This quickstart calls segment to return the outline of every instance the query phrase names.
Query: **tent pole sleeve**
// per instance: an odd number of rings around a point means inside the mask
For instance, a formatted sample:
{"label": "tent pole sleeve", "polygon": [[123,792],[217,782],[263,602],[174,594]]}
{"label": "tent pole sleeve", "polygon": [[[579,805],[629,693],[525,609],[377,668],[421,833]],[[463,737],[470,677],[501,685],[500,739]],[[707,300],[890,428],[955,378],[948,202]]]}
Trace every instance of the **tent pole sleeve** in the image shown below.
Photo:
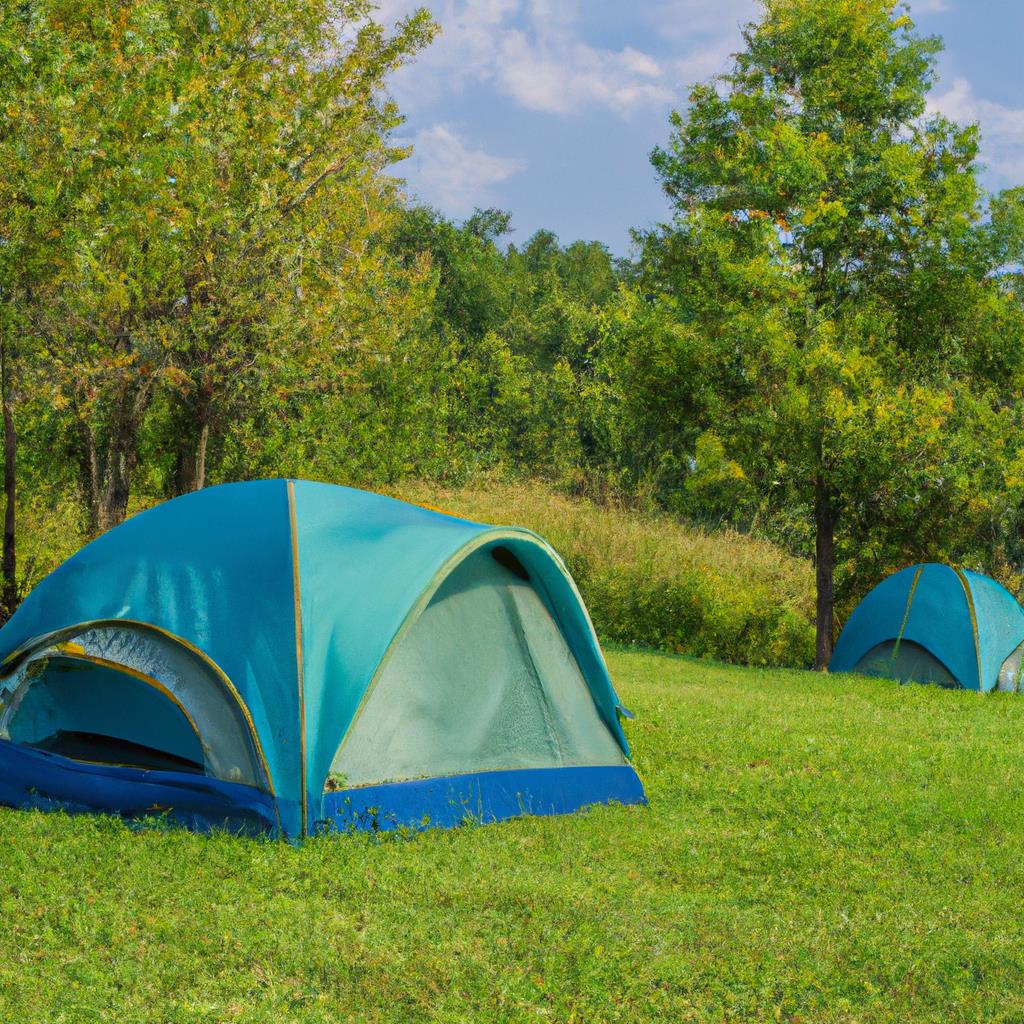
{"label": "tent pole sleeve", "polygon": [[294,484],[290,479],[287,483],[292,560],[297,681],[300,747],[300,771],[302,824],[301,833],[304,838],[307,834],[308,809],[307,804],[306,755],[306,721],[304,697],[304,666],[299,558]]}
{"label": "tent pole sleeve", "polygon": [[890,668],[894,666],[909,618],[912,604],[924,567],[924,564],[918,566],[915,575],[908,593],[908,598],[904,614],[899,631],[896,638],[891,657]]}
{"label": "tent pole sleeve", "polygon": [[957,576],[963,588],[968,607],[973,637],[977,665],[978,693],[985,693],[986,689],[982,666],[979,629],[973,595],[968,580],[961,569],[953,569]]}

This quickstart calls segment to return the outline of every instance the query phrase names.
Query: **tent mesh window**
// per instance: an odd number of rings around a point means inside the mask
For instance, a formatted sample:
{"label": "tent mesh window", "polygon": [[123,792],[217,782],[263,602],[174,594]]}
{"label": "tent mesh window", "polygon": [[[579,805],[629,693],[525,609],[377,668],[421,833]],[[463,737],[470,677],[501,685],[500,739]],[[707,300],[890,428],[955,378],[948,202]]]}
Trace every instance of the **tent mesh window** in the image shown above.
{"label": "tent mesh window", "polygon": [[52,636],[22,661],[15,672],[0,683],[0,738],[86,762],[200,774],[266,789],[268,784],[241,708],[211,666],[171,637],[137,626],[93,626]]}
{"label": "tent mesh window", "polygon": [[959,683],[945,665],[926,649],[915,642],[904,639],[886,641],[875,646],[862,657],[853,670],[862,674],[896,679],[903,682],[933,683],[946,688],[959,688]]}
{"label": "tent mesh window", "polygon": [[997,687],[1000,691],[1013,692],[1019,692],[1021,688],[1021,678],[1024,667],[1024,643],[1022,643],[1003,662],[999,673]]}
{"label": "tent mesh window", "polygon": [[550,610],[517,561],[480,551],[466,559],[446,580],[389,656],[332,765],[332,775],[341,775],[349,787],[501,769],[623,764],[627,762],[616,740],[598,714],[588,686]]}

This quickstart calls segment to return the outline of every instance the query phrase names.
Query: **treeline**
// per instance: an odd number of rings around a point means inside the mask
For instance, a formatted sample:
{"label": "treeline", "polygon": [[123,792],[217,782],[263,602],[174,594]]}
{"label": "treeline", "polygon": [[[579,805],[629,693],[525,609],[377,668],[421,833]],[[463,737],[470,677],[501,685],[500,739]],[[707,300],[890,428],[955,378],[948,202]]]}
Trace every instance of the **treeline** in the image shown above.
{"label": "treeline", "polygon": [[615,259],[597,242],[562,243],[547,230],[520,240],[508,213],[481,209],[461,224],[407,201],[392,166],[406,154],[391,141],[401,115],[387,96],[387,77],[429,43],[437,28],[423,11],[386,30],[368,0],[281,0],[257,6],[229,0],[182,6],[163,0],[29,0],[0,10],[0,359],[5,459],[4,609],[9,613],[43,561],[34,554],[48,509],[74,507],[85,536],[115,526],[133,507],[221,481],[285,474],[381,487],[414,476],[456,484],[486,473],[542,477],[578,492],[659,506],[694,522],[753,530],[817,562],[818,664],[829,660],[834,617],[883,572],[919,558],[965,561],[1018,585],[1024,440],[1018,396],[1024,383],[1024,190],[987,195],[979,183],[978,132],[928,112],[938,46],[887,0],[768,0],[730,67],[711,84],[697,86],[651,161],[674,209],[670,223],[638,234],[631,259]]}

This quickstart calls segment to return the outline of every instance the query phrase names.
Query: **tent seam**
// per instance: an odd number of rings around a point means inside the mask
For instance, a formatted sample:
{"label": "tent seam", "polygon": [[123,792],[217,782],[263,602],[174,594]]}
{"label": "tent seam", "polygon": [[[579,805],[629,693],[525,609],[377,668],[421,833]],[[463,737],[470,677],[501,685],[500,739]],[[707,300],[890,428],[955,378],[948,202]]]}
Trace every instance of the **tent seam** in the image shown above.
{"label": "tent seam", "polygon": [[304,838],[307,834],[308,806],[306,775],[306,719],[304,695],[304,662],[299,555],[294,486],[294,481],[288,479],[287,486],[292,565],[297,679],[297,693],[299,713],[301,809],[302,817],[301,834]]}
{"label": "tent seam", "polygon": [[972,629],[977,665],[978,693],[986,693],[982,666],[979,631],[975,606],[969,582],[961,569],[953,568],[964,590],[965,596],[967,602]]}
{"label": "tent seam", "polygon": [[896,638],[890,662],[890,669],[894,668],[900,645],[902,641],[908,621],[914,596],[924,568],[923,563],[917,567],[915,575],[908,593],[908,598],[902,622]]}

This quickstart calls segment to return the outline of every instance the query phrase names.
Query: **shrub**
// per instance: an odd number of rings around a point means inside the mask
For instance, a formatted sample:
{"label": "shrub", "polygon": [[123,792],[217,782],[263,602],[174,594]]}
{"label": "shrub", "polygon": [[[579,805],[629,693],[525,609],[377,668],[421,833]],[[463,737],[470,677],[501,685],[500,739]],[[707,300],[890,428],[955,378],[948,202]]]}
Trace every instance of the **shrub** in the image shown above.
{"label": "shrub", "polygon": [[745,664],[781,666],[809,666],[814,656],[813,572],[808,562],[790,556],[771,543],[725,529],[711,533],[684,525],[668,516],[597,505],[584,499],[570,499],[540,483],[492,483],[453,491],[422,482],[408,482],[398,487],[397,496],[434,505],[473,519],[527,527],[546,537],[564,558],[586,602],[602,640]]}

